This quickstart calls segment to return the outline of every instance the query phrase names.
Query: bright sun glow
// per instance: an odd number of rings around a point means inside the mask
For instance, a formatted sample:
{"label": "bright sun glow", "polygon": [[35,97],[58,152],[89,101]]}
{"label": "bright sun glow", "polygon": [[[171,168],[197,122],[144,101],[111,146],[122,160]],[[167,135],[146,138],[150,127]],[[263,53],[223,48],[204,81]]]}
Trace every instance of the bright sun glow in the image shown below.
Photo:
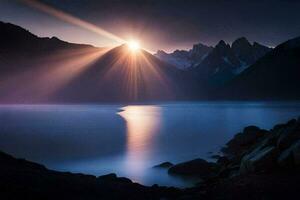
{"label": "bright sun glow", "polygon": [[129,49],[133,51],[136,51],[140,49],[140,45],[138,41],[132,40],[128,42]]}

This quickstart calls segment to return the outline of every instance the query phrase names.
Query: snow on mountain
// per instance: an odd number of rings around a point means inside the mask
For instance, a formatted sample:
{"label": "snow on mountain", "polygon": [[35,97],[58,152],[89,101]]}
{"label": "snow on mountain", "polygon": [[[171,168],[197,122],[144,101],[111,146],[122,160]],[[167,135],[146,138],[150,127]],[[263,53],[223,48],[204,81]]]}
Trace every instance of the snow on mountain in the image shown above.
{"label": "snow on mountain", "polygon": [[207,46],[200,43],[193,45],[193,48],[187,51],[185,50],[176,50],[171,53],[167,53],[161,50],[157,51],[154,55],[160,59],[174,66],[179,69],[187,70],[193,68],[199,68],[199,70],[203,70],[207,73],[219,73],[230,70],[229,71],[234,74],[239,74],[249,66],[254,63],[272,49],[256,42],[252,44],[244,37],[236,39],[231,46],[222,40],[214,47]]}
{"label": "snow on mountain", "polygon": [[225,41],[221,40],[213,49],[201,63],[194,67],[198,75],[201,79],[205,79],[210,80],[211,83],[216,85],[221,84],[231,79],[242,72],[257,61],[259,58],[263,57],[266,53],[270,51],[271,49],[255,42],[252,45],[246,38],[242,37],[243,38],[239,38],[232,43],[232,45],[227,44]]}
{"label": "snow on mountain", "polygon": [[173,65],[179,69],[185,70],[197,65],[201,63],[213,48],[200,43],[198,44],[193,45],[193,48],[187,51],[185,50],[176,50],[173,52],[168,54],[162,50],[158,50],[156,54],[154,54],[155,56],[164,61]]}

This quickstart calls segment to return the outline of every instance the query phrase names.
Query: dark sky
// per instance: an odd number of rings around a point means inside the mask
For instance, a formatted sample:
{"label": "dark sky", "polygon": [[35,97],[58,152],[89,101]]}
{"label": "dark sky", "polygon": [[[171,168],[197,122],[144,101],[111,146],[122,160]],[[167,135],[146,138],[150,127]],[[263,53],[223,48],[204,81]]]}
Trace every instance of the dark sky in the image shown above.
{"label": "dark sky", "polygon": [[[222,39],[229,43],[238,37],[245,36],[251,41],[256,41],[270,46],[274,46],[286,40],[300,35],[300,0],[227,0],[128,0],[43,0],[44,4],[45,3],[79,18],[94,24],[112,33],[125,39],[136,38],[141,41],[142,45],[153,51],[159,49],[163,49],[169,51],[178,48],[189,48],[195,43],[199,42],[210,45],[215,45],[218,41]],[[67,23],[43,13],[26,5],[22,1],[4,0],[0,0],[0,20],[15,23],[24,27],[41,36],[56,36],[68,41],[83,43],[90,43],[99,46],[106,46],[113,42],[108,39],[84,29]]]}

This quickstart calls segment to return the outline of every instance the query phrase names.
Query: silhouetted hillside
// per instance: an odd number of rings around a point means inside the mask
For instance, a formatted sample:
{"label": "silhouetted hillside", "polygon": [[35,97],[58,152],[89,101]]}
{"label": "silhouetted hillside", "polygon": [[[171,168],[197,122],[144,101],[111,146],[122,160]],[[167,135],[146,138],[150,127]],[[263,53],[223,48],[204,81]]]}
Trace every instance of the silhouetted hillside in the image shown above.
{"label": "silhouetted hillside", "polygon": [[130,101],[163,100],[170,100],[180,98],[183,92],[182,88],[184,85],[183,79],[184,73],[159,60],[149,53],[143,50],[139,50],[138,52],[131,52],[127,45],[124,45],[111,49],[101,56],[81,74],[59,90],[59,101],[78,101],[82,102],[91,101]]}
{"label": "silhouetted hillside", "polygon": [[3,76],[3,73],[7,72],[10,74],[16,71],[21,71],[25,69],[30,68],[36,67],[37,61],[41,60],[45,57],[56,54],[62,52],[79,50],[92,51],[97,49],[89,45],[75,44],[62,41],[55,37],[49,38],[40,38],[21,27],[9,23],[5,23],[0,21],[0,72]]}
{"label": "silhouetted hillside", "polygon": [[201,63],[195,67],[195,72],[199,77],[201,79],[205,79],[213,86],[219,86],[225,83],[235,77],[254,63],[272,49],[265,46],[259,44],[255,42],[252,45],[246,38],[242,37],[234,41],[231,46],[222,40],[218,43],[210,53],[205,57]]}
{"label": "silhouetted hillside", "polygon": [[74,48],[93,47],[89,45],[82,45],[70,43],[62,41],[55,37],[49,38],[40,38],[26,30],[21,27],[9,23],[5,23],[0,21],[0,52],[3,53],[24,53],[28,54],[33,53],[39,53],[50,52],[58,49],[69,48]]}
{"label": "silhouetted hillside", "polygon": [[299,91],[300,87],[300,37],[290,40],[281,44],[246,70],[229,83],[225,87],[221,89],[223,95],[227,98],[238,99],[242,98],[247,99],[299,99],[300,95]]}
{"label": "silhouetted hillside", "polygon": [[63,102],[87,102],[110,101],[171,100],[178,99],[187,98],[193,95],[193,88],[197,87],[197,83],[191,84],[192,80],[188,74],[172,67],[168,64],[161,61],[149,53],[143,50],[133,52],[125,45],[111,49],[107,48],[97,48],[87,45],[83,45],[68,43],[55,38],[40,38],[34,35],[22,28],[11,24],[1,23],[0,28],[1,39],[0,62],[0,68],[2,84],[0,87],[2,94],[0,101],[8,103]]}
{"label": "silhouetted hillside", "polygon": [[169,100],[228,99],[299,99],[299,79],[299,37],[284,43],[272,50],[257,43],[250,44],[246,38],[241,38],[235,41],[231,46],[222,41],[212,49],[201,44],[195,45],[191,51],[187,52],[183,51],[174,52],[174,55],[182,56],[187,55],[197,63],[200,59],[201,63],[192,70],[181,70],[143,50],[134,52],[125,45],[113,48],[97,48],[89,45],[75,44],[62,41],[57,38],[41,38],[18,26],[12,24],[0,22],[0,88],[1,94],[0,103],[54,103],[61,102],[65,103],[76,102],[107,102],[120,101],[124,102]]}
{"label": "silhouetted hillside", "polygon": [[151,199],[172,198],[182,194],[179,189],[163,187],[147,187],[133,182],[127,178],[122,177],[118,177],[114,174],[110,174],[98,177],[90,175],[78,174],[67,172],[61,172],[50,170],[42,165],[22,159],[17,159],[5,153],[0,152],[0,179],[0,195],[1,199],[29,199],[33,200],[40,199],[92,199],[137,199]]}

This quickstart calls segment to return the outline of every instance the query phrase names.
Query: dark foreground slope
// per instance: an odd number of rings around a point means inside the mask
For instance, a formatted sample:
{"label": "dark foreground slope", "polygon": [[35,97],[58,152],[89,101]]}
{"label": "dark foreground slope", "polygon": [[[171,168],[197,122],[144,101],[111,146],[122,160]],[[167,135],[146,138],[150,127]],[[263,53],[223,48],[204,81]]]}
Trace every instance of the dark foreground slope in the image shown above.
{"label": "dark foreground slope", "polygon": [[171,166],[168,171],[169,174],[180,176],[187,176],[199,177],[203,179],[196,187],[185,190],[185,195],[190,197],[190,199],[222,199],[226,200],[237,199],[255,200],[270,199],[293,199],[297,198],[300,187],[300,119],[296,120],[294,119],[284,124],[279,124],[275,126],[270,130],[264,130],[254,126],[247,127],[240,133],[236,134],[232,140],[230,140],[222,150],[222,154],[219,155],[216,163],[208,162],[202,159],[197,159]]}
{"label": "dark foreground slope", "polygon": [[300,119],[296,120],[295,119],[283,124],[278,124],[268,131],[254,126],[246,127],[243,132],[238,134],[231,140],[227,144],[223,149],[224,156],[219,158],[217,164],[218,166],[217,175],[206,182],[203,186],[206,191],[207,198],[216,199],[292,199],[297,198],[300,187]]}
{"label": "dark foreground slope", "polygon": [[160,199],[161,197],[172,198],[176,196],[180,196],[180,191],[174,188],[158,187],[146,187],[132,182],[126,178],[118,178],[113,174],[100,177],[97,177],[89,175],[66,173],[49,170],[43,166],[35,163],[20,159],[18,159],[1,152],[0,155],[0,199],[26,199],[30,200],[39,199],[83,199],[87,200],[92,199],[137,199]]}
{"label": "dark foreground slope", "polygon": [[192,188],[180,189],[155,186],[148,187],[132,182],[126,178],[118,178],[113,174],[97,177],[88,175],[58,172],[48,169],[41,165],[24,160],[17,159],[4,153],[0,153],[0,199],[7,199],[116,199],[186,199],[192,200],[197,199],[211,199],[238,200],[242,199],[251,200],[296,199],[299,194],[300,186],[300,119],[296,120],[294,119],[285,124],[280,124],[275,126],[269,131],[253,126],[246,127],[243,131],[230,140],[222,150],[223,155],[219,157],[216,163],[210,163],[202,159],[197,159],[184,163],[173,165],[172,164],[155,166],[169,168],[170,175],[183,176],[195,176],[204,180]]}

